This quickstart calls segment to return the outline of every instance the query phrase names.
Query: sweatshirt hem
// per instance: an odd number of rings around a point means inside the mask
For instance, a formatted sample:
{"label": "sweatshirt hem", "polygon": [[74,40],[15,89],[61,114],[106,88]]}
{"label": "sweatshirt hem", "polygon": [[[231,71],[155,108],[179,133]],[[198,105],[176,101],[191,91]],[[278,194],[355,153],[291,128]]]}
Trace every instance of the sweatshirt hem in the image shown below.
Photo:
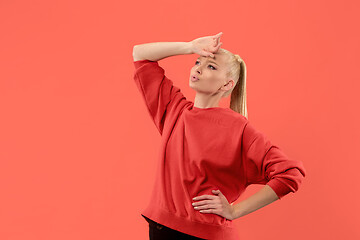
{"label": "sweatshirt hem", "polygon": [[[145,216],[150,219],[169,228],[197,237],[212,240],[239,240],[239,236],[236,229],[230,222],[231,226],[221,225],[216,225],[207,223],[203,223],[191,220],[187,218],[183,218],[158,207],[156,208],[156,212],[152,211],[148,208],[141,212],[141,215]],[[203,214],[208,214],[207,212]]]}

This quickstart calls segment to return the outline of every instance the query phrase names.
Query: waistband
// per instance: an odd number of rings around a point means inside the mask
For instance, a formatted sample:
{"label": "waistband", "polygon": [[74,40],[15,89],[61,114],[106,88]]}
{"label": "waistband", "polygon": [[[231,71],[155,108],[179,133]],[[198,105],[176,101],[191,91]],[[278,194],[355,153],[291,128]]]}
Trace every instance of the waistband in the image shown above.
{"label": "waistband", "polygon": [[159,229],[162,229],[164,226],[165,228],[165,226],[154,221],[141,214],[149,224],[151,227],[155,227]]}

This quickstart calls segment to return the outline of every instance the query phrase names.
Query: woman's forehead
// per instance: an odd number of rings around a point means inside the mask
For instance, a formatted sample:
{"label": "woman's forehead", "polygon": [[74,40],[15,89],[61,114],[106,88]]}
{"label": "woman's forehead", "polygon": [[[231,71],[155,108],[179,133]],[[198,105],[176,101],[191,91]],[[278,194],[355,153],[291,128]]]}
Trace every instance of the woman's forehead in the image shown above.
{"label": "woman's forehead", "polygon": [[208,61],[213,61],[219,65],[220,66],[224,66],[227,60],[228,60],[228,56],[226,54],[217,52],[218,53],[214,53],[214,57],[206,56],[207,57],[203,56],[199,56],[198,59],[206,59]]}

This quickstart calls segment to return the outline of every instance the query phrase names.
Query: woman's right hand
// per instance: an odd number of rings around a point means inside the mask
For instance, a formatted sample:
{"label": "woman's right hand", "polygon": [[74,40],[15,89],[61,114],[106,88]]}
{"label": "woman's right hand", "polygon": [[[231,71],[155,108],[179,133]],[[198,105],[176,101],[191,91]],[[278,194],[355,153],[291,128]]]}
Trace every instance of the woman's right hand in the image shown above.
{"label": "woman's right hand", "polygon": [[220,37],[221,37],[223,33],[221,32],[217,34],[216,35],[203,37],[195,39],[190,42],[191,46],[191,50],[193,54],[194,53],[207,57],[206,56],[214,57],[213,53],[216,53],[222,44],[222,42],[220,42]]}

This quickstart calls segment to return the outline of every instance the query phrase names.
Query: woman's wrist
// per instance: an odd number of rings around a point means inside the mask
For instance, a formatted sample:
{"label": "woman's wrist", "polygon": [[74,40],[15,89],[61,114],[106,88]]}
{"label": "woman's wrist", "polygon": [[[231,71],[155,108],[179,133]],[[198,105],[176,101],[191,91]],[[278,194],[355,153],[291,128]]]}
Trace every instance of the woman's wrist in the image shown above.
{"label": "woman's wrist", "polygon": [[133,55],[134,61],[142,60],[145,59],[153,61],[158,61],[164,58],[171,56],[188,54],[192,54],[193,52],[192,47],[192,43],[190,42],[154,42],[150,43],[147,43],[134,46],[133,51]]}
{"label": "woman's wrist", "polygon": [[187,49],[188,53],[186,54],[194,54],[192,42],[190,41],[191,42],[186,42],[187,44]]}

